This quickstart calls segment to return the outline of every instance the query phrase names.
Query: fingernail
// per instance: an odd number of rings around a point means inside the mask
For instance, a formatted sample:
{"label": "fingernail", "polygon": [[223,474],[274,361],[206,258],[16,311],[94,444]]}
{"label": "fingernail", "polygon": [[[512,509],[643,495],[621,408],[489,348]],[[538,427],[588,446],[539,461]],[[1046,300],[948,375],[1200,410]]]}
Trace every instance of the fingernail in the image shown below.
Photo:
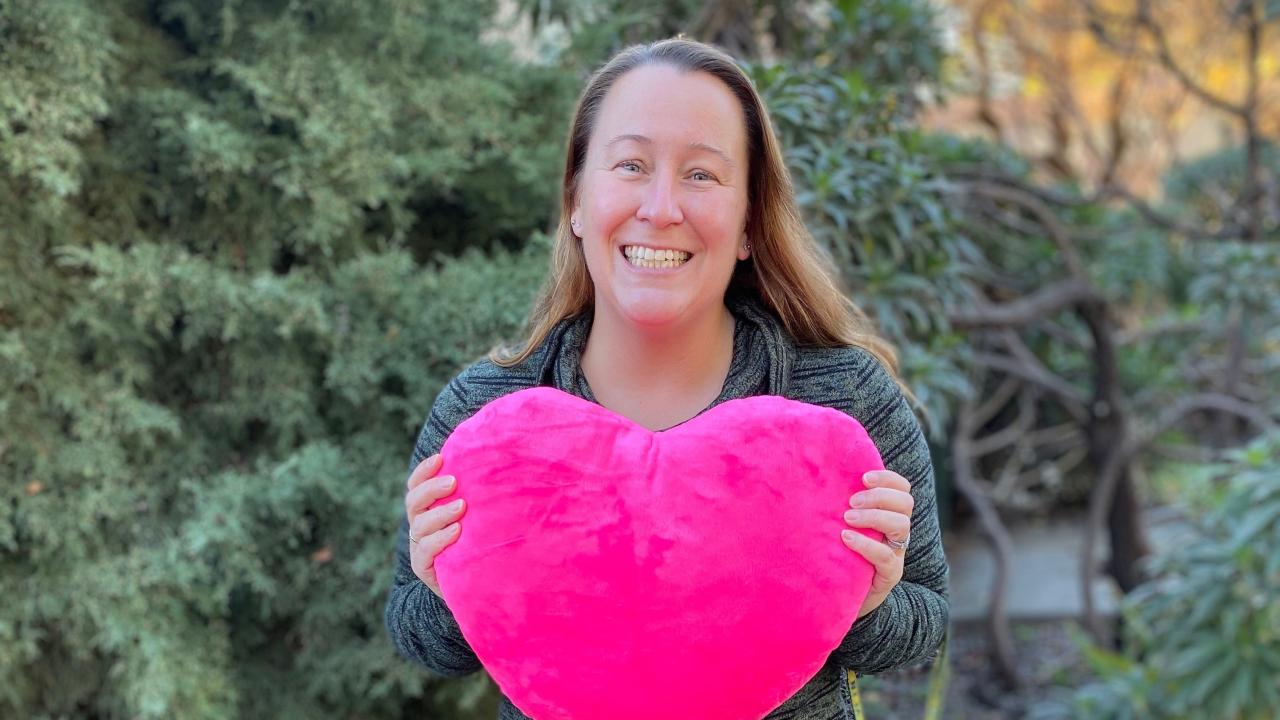
{"label": "fingernail", "polygon": [[444,476],[442,479],[445,487],[449,488],[453,487],[456,483],[456,478],[453,476]]}
{"label": "fingernail", "polygon": [[851,530],[843,530],[842,533],[842,538],[846,541],[852,541],[854,537],[855,533]]}
{"label": "fingernail", "polygon": [[861,521],[863,517],[861,512],[853,510],[851,510],[845,513],[844,517],[847,522],[852,524]]}
{"label": "fingernail", "polygon": [[852,499],[852,505],[855,507],[862,507],[866,505],[866,499],[860,494],[856,494]]}
{"label": "fingernail", "polygon": [[440,459],[441,455],[440,453],[437,453],[427,458],[426,463],[433,464]]}
{"label": "fingernail", "polygon": [[460,526],[458,522],[454,522],[444,528],[444,531],[454,533],[460,529]]}
{"label": "fingernail", "polygon": [[463,506],[464,502],[461,498],[448,504],[447,509],[452,512],[460,511]]}
{"label": "fingernail", "polygon": [[861,476],[864,484],[870,483],[874,483],[875,479],[874,471],[870,471]]}

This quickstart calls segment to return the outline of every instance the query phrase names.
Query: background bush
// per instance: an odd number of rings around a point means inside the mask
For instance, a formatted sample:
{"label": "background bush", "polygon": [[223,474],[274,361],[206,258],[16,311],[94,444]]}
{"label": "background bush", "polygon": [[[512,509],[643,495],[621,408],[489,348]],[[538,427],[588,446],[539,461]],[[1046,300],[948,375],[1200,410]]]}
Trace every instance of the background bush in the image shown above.
{"label": "background bush", "polygon": [[1173,548],[1152,559],[1153,579],[1124,599],[1123,611],[1128,642],[1124,654],[1095,649],[1088,656],[1102,680],[1083,687],[1076,695],[1077,716],[1104,719],[1140,718],[1165,719],[1199,717],[1210,707],[1215,717],[1245,720],[1271,718],[1280,706],[1280,590],[1280,556],[1273,551],[1280,546],[1280,434],[1273,434],[1229,454],[1229,461],[1197,467],[1191,480],[1213,487],[1214,502],[1207,507],[1187,507],[1195,522]]}
{"label": "background bush", "polygon": [[0,573],[10,598],[0,608],[0,717],[104,715],[157,718],[422,716],[430,679],[394,655],[381,622],[411,442],[437,390],[458,368],[519,327],[545,266],[545,242],[526,242],[551,212],[563,124],[577,81],[562,71],[522,65],[501,45],[480,42],[493,3],[63,2],[0,3],[0,455],[6,511],[0,515]]}

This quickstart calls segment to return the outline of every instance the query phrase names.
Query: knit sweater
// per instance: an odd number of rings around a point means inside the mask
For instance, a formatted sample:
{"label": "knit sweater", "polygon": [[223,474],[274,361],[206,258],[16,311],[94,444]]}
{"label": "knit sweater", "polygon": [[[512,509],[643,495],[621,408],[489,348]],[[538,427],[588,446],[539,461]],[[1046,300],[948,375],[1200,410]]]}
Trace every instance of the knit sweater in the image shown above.
{"label": "knit sweater", "polygon": [[[732,399],[766,394],[837,409],[857,419],[866,429],[887,467],[910,481],[914,507],[903,577],[880,606],[855,622],[821,669],[802,689],[767,716],[766,720],[829,720],[854,718],[845,670],[867,674],[933,659],[949,622],[948,569],[942,546],[929,450],[913,412],[887,370],[864,349],[797,347],[778,319],[757,300],[731,297],[725,302],[735,318],[732,363],[721,393],[707,409]],[[598,404],[581,370],[581,357],[591,325],[591,311],[561,321],[527,360],[508,369],[482,359],[465,368],[441,390],[421,430],[409,464],[410,471],[424,459],[438,452],[453,429],[492,400],[533,386],[550,386]],[[396,543],[394,575],[385,610],[385,625],[399,655],[440,676],[455,677],[481,670],[481,663],[464,638],[448,606],[412,572],[408,547],[408,518],[403,516]],[[504,696],[500,704],[499,720],[529,720]]]}

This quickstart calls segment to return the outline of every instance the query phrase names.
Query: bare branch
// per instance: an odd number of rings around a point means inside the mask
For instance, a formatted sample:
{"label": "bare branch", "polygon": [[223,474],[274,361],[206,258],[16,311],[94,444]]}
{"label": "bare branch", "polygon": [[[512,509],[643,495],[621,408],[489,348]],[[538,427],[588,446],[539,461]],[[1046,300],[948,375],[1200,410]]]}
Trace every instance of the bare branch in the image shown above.
{"label": "bare branch", "polygon": [[1173,57],[1165,31],[1154,19],[1151,13],[1149,0],[1139,0],[1137,13],[1130,19],[1148,34],[1156,45],[1156,53],[1154,57],[1131,43],[1122,43],[1111,35],[1104,21],[1109,16],[1115,18],[1115,14],[1100,9],[1094,1],[1085,0],[1085,6],[1090,16],[1088,27],[1098,41],[1121,54],[1139,57],[1155,62],[1175,77],[1184,88],[1207,104],[1238,117],[1244,117],[1245,108],[1212,93],[1193,79]]}
{"label": "bare branch", "polygon": [[1038,453],[1046,455],[1077,447],[1083,444],[1082,431],[1074,422],[1064,422],[1057,425],[1039,428],[1028,433],[1028,440],[1039,447]]}
{"label": "bare branch", "polygon": [[991,394],[983,404],[977,407],[972,414],[972,421],[975,427],[982,427],[994,417],[1014,396],[1021,385],[1021,381],[1015,377],[1007,377]]}
{"label": "bare branch", "polygon": [[1066,308],[1085,301],[1098,300],[1096,292],[1090,284],[1078,278],[1071,278],[1043,288],[1032,294],[1011,302],[981,307],[965,312],[959,312],[948,315],[952,326],[964,329],[1017,327],[1034,323]]}
{"label": "bare branch", "polygon": [[1116,184],[1110,184],[1100,188],[1094,199],[1101,201],[1109,197],[1117,197],[1124,200],[1146,220],[1159,228],[1182,235],[1191,239],[1224,240],[1237,238],[1244,232],[1244,228],[1233,222],[1215,230],[1188,225],[1157,211],[1149,204],[1126,189]]}
{"label": "bare branch", "polygon": [[1200,333],[1209,329],[1208,323],[1202,319],[1192,320],[1175,319],[1156,323],[1148,326],[1119,331],[1116,336],[1118,345],[1127,345],[1146,340],[1158,335],[1182,333]]}
{"label": "bare branch", "polygon": [[1024,183],[1002,185],[978,181],[965,184],[969,192],[1012,203],[1026,210],[1034,216],[1057,247],[1068,272],[1072,276],[1083,281],[1087,281],[1083,266],[1067,229],[1043,200],[1038,193],[1029,191]]}
{"label": "bare branch", "polygon": [[1094,194],[1082,196],[1072,196],[1037,187],[1020,179],[979,167],[959,167],[948,170],[948,178],[967,184],[978,182],[1007,186],[1035,197],[1047,204],[1063,208],[1072,208],[1095,203],[1104,203],[1116,199],[1124,201],[1150,223],[1160,228],[1192,239],[1221,240],[1239,238],[1244,232],[1244,228],[1234,223],[1215,229],[1190,225],[1163,214],[1125,188],[1115,183],[1101,185]]}
{"label": "bare branch", "polygon": [[995,452],[1026,438],[1035,423],[1036,417],[1034,410],[1034,403],[1028,394],[1019,395],[1018,413],[1014,420],[1006,426],[995,432],[974,439],[971,445],[971,455],[976,458]]}
{"label": "bare branch", "polygon": [[1048,335],[1064,345],[1068,347],[1073,347],[1085,351],[1089,350],[1089,344],[1082,338],[1060,323],[1052,319],[1048,319],[1044,322],[1037,326]]}
{"label": "bare branch", "polygon": [[1031,365],[1008,356],[991,353],[976,353],[974,359],[977,363],[1022,378],[1047,390],[1054,396],[1073,419],[1082,424],[1088,422],[1087,400],[1074,386],[1046,369],[1041,365]]}
{"label": "bare branch", "polygon": [[1257,407],[1233,397],[1218,393],[1201,393],[1181,398],[1158,417],[1152,424],[1134,443],[1133,453],[1139,452],[1158,437],[1194,412],[1210,410],[1232,414],[1249,421],[1263,432],[1277,427],[1277,422],[1265,412]]}
{"label": "bare branch", "polygon": [[1005,595],[1013,550],[1012,541],[993,504],[976,483],[971,473],[971,457],[969,444],[974,428],[972,422],[973,400],[964,400],[958,410],[956,432],[952,442],[953,482],[974,510],[992,551],[995,567],[987,618],[995,665],[1006,681],[1015,688],[1022,688],[1024,681],[1019,671],[1015,648],[1005,608]]}
{"label": "bare branch", "polygon": [[1185,397],[1167,411],[1145,433],[1125,432],[1119,447],[1106,460],[1099,473],[1099,478],[1090,495],[1088,516],[1083,543],[1080,572],[1085,620],[1095,638],[1102,639],[1103,633],[1095,611],[1091,589],[1096,555],[1095,539],[1111,506],[1120,478],[1135,456],[1151,443],[1161,434],[1192,412],[1205,409],[1236,413],[1258,425],[1262,429],[1275,428],[1275,423],[1269,416],[1244,402],[1221,394],[1207,393]]}

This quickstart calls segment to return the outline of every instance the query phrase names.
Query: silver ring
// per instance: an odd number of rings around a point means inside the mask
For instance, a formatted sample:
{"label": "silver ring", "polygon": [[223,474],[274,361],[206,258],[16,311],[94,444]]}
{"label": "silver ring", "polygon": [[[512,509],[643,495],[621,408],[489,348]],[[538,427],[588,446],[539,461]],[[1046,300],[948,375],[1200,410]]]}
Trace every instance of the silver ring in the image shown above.
{"label": "silver ring", "polygon": [[893,539],[886,535],[885,538],[885,543],[895,550],[900,550],[905,549],[908,545],[910,539],[909,535],[906,539],[900,541]]}

